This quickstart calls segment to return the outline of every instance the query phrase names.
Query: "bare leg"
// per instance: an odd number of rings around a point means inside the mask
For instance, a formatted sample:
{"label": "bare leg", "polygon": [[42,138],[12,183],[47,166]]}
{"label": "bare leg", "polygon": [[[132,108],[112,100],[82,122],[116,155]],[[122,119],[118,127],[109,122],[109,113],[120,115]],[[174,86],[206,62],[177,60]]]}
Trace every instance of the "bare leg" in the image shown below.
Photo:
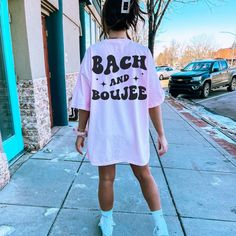
{"label": "bare leg", "polygon": [[113,208],[114,196],[113,185],[115,177],[115,165],[110,165],[106,166],[99,166],[99,183],[98,194],[99,202],[101,210],[106,211],[108,211],[112,209]]}
{"label": "bare leg", "polygon": [[138,180],[140,184],[141,189],[144,197],[151,211],[155,211],[161,209],[160,195],[159,194],[158,188],[152,175],[149,168],[149,165],[141,166],[130,164],[131,167],[134,174]]}

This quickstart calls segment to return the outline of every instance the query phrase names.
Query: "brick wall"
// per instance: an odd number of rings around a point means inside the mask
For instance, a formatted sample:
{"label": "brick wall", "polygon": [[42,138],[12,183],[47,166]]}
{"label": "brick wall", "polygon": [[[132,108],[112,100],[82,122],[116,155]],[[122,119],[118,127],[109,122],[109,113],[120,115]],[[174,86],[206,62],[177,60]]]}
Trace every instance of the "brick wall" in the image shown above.
{"label": "brick wall", "polygon": [[18,89],[20,108],[22,123],[22,127],[24,139],[25,147],[31,150],[39,149],[43,147],[47,143],[51,137],[51,130],[48,95],[47,88],[47,82],[46,78],[39,78],[32,80],[22,80],[18,81]]}

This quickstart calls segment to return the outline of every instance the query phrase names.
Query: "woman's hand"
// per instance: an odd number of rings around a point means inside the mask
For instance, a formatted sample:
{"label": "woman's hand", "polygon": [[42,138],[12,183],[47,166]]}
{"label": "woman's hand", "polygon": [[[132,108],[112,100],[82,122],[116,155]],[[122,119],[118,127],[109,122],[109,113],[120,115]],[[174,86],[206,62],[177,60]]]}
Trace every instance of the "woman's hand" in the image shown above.
{"label": "woman's hand", "polygon": [[168,143],[166,139],[165,135],[162,135],[158,137],[158,152],[159,156],[161,156],[167,152],[168,148]]}
{"label": "woman's hand", "polygon": [[82,156],[83,154],[83,153],[81,149],[81,147],[84,147],[84,138],[80,136],[78,136],[76,140],[75,147],[76,145],[76,149]]}

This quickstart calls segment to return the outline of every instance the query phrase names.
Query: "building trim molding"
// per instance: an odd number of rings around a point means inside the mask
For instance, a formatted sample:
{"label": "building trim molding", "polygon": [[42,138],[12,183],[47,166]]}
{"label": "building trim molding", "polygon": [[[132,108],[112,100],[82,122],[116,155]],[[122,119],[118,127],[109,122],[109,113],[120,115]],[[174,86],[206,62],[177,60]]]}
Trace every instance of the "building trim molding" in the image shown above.
{"label": "building trim molding", "polygon": [[41,0],[41,11],[43,15],[47,16],[51,15],[49,14],[52,13],[56,11],[57,9],[56,7],[46,0]]}
{"label": "building trim molding", "polygon": [[101,17],[94,6],[92,5],[87,5],[86,7],[85,5],[85,10],[90,13],[92,14],[92,15],[99,24],[101,25]]}

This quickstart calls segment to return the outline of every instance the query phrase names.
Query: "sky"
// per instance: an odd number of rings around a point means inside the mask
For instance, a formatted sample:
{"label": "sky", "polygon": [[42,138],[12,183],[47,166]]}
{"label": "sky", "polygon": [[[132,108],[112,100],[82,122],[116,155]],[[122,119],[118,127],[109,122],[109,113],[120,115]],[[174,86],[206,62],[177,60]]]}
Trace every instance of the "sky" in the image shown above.
{"label": "sky", "polygon": [[[162,24],[157,33],[156,41],[155,54],[159,54],[163,49],[164,47],[169,45],[172,40],[175,40],[182,43],[184,42],[188,42],[192,37],[202,35],[206,35],[207,38],[210,38],[212,43],[214,43],[216,48],[222,48],[231,47],[236,37],[230,34],[221,32],[231,32],[236,34],[236,24],[235,20],[236,12],[236,0],[201,0],[197,3],[189,3],[187,4],[177,3],[171,8],[163,20]],[[210,1],[212,4],[207,6],[206,1]]]}

